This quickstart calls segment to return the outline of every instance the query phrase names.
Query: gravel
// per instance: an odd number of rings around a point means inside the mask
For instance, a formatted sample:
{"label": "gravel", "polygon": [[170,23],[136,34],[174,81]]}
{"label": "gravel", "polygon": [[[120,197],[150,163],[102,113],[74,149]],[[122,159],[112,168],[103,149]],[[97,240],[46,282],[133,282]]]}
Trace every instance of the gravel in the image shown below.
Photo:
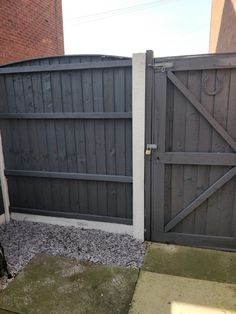
{"label": "gravel", "polygon": [[24,221],[17,221],[11,220],[10,224],[0,226],[0,241],[4,247],[6,256],[9,266],[11,272],[17,274],[32,258],[36,253],[43,253],[63,256],[80,260],[85,260],[97,263],[101,263],[107,265],[112,265],[139,268],[142,264],[145,253],[145,244],[135,239],[129,235],[123,234],[116,234],[95,230],[89,230],[72,227],[67,227],[40,223],[36,223]]}

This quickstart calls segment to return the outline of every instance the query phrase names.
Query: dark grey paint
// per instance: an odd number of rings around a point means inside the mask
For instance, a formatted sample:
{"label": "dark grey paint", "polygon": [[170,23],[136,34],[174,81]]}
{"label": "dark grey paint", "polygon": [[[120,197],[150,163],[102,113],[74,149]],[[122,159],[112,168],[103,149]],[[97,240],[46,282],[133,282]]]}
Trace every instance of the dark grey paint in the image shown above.
{"label": "dark grey paint", "polygon": [[0,125],[2,133],[7,177],[8,175],[11,211],[67,217],[82,217],[102,221],[109,221],[130,223],[132,219],[132,114],[132,78],[131,59],[127,58],[97,55],[89,56],[68,56],[38,59],[2,66],[0,70],[0,97],[3,104],[0,108]]}
{"label": "dark grey paint", "polygon": [[[157,144],[158,149],[153,151],[151,157],[146,157],[146,169],[151,169],[150,175],[146,173],[146,180],[150,180],[150,190],[146,190],[146,216],[146,221],[150,220],[150,225],[146,223],[147,233],[146,238],[155,241],[234,250],[236,249],[236,199],[235,194],[236,184],[235,173],[236,159],[235,155],[236,145],[236,130],[235,126],[236,116],[236,58],[235,54],[221,54],[219,55],[189,56],[164,58],[157,58],[153,61],[149,60],[147,72],[153,71],[153,78],[150,82],[150,72],[146,93],[146,113],[152,113],[151,128],[146,119],[146,144],[150,143]],[[154,61],[158,63],[173,63],[172,67],[162,72],[151,66]],[[216,87],[219,80],[223,83],[220,89]],[[154,83],[154,94],[150,89]],[[204,84],[207,76],[207,88]]]}

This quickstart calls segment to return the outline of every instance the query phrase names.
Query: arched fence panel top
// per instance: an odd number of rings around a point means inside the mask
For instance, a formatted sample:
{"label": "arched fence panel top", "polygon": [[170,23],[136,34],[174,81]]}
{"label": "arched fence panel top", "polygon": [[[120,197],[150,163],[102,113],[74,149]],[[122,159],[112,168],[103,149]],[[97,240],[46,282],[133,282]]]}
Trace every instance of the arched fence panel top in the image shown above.
{"label": "arched fence panel top", "polygon": [[0,65],[0,68],[13,67],[18,66],[22,67],[23,66],[29,66],[47,64],[61,64],[90,62],[107,61],[132,60],[131,59],[130,57],[129,57],[98,54],[83,54],[79,55],[71,55],[53,56],[38,58],[27,59]]}
{"label": "arched fence panel top", "polygon": [[69,71],[95,69],[117,68],[126,67],[131,67],[132,63],[132,60],[128,58],[118,57],[114,57],[102,55],[83,55],[81,56],[67,56],[55,57],[31,60],[18,63],[11,64],[0,67],[0,74],[8,74],[31,73],[36,73],[62,71]]}

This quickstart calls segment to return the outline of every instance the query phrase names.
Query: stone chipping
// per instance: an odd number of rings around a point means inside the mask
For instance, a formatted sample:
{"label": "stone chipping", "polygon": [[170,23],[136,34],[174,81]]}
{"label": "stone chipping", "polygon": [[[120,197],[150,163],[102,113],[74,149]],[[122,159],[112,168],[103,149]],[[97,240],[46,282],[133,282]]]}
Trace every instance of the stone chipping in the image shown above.
{"label": "stone chipping", "polygon": [[41,254],[58,255],[79,260],[89,261],[95,263],[100,263],[106,265],[129,267],[138,268],[142,265],[145,253],[145,244],[135,239],[131,236],[126,234],[115,234],[97,230],[91,230],[74,227],[63,226],[41,223],[37,223],[26,221],[18,221],[12,220],[9,224],[0,226],[0,241],[4,247],[6,256],[9,266],[10,271],[15,275],[21,271],[24,267],[36,254]]}

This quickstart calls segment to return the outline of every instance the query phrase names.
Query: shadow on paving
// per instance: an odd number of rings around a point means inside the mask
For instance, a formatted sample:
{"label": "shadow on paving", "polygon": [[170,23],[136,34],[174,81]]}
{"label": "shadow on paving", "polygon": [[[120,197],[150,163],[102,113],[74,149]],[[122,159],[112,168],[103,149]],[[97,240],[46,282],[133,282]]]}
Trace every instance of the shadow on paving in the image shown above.
{"label": "shadow on paving", "polygon": [[35,257],[7,288],[0,293],[0,314],[10,313],[31,314],[67,314],[82,314],[87,313],[106,314],[123,314],[128,313],[134,290],[138,277],[138,270],[128,268],[114,267],[109,267],[101,265],[95,265],[91,263],[80,262],[62,257],[39,255]]}

